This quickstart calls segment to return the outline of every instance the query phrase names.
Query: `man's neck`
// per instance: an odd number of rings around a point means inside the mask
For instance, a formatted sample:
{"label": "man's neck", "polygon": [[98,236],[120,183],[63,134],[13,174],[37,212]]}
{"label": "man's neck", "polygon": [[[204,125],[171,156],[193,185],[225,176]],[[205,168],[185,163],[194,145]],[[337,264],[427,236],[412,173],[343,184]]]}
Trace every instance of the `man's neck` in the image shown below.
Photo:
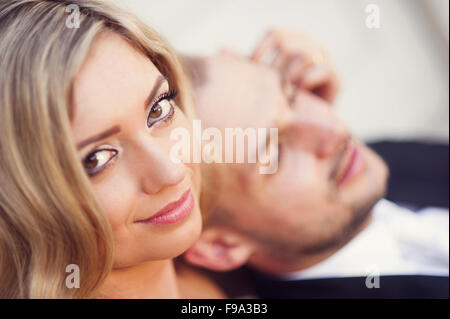
{"label": "man's neck", "polygon": [[273,258],[275,257],[263,254],[254,256],[248,264],[253,268],[271,275],[280,275],[304,270],[314,266],[327,259],[333,255],[346,245],[359,234],[372,222],[373,214],[371,213],[349,239],[342,244],[331,249],[314,254],[310,254],[301,256],[284,256],[280,258]]}
{"label": "man's neck", "polygon": [[100,289],[98,297],[103,298],[179,298],[180,296],[175,270],[172,259],[149,262],[130,267],[117,269],[113,269]]}

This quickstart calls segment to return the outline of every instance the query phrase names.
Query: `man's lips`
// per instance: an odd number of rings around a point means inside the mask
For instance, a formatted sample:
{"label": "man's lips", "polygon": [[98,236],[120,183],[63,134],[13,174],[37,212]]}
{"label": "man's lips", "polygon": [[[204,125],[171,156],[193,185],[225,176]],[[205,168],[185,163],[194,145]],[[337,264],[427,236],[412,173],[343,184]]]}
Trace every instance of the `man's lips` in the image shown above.
{"label": "man's lips", "polygon": [[364,163],[361,150],[357,146],[353,141],[349,141],[344,154],[341,159],[338,171],[336,175],[336,182],[338,186],[343,184],[354,176],[358,174],[363,168]]}
{"label": "man's lips", "polygon": [[148,219],[137,221],[143,223],[148,223],[156,225],[165,225],[178,223],[188,217],[192,211],[194,206],[194,201],[193,196],[190,189],[189,189],[177,200],[168,204]]}

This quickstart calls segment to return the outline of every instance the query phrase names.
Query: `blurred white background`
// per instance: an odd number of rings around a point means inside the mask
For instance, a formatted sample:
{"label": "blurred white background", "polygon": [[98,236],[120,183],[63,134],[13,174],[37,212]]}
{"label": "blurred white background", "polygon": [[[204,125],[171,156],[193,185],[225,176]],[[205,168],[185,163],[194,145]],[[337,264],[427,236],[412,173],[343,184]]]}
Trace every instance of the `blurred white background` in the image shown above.
{"label": "blurred white background", "polygon": [[[337,111],[350,125],[355,135],[366,141],[385,139],[415,139],[449,141],[449,0],[237,0],[111,0],[117,4],[132,11],[160,33],[181,53],[204,55],[213,53],[223,47],[229,47],[248,55],[271,26],[295,28],[305,31],[317,42],[326,47],[340,75],[342,86],[337,102]],[[368,14],[365,9],[368,4],[377,4],[380,10],[380,29],[369,29],[365,22]]]}

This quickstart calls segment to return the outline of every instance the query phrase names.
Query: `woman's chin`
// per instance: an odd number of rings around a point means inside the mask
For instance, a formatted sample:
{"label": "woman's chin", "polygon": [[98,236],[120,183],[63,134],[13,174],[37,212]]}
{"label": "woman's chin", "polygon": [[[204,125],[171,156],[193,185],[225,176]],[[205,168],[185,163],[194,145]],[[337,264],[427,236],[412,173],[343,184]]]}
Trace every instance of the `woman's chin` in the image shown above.
{"label": "woman's chin", "polygon": [[175,231],[167,235],[166,241],[161,247],[160,253],[158,259],[164,259],[173,258],[177,257],[182,254],[195,244],[194,243],[199,239],[201,233],[202,227],[202,220],[201,216],[200,211],[197,205],[196,205],[189,219],[185,221],[184,225]]}
{"label": "woman's chin", "polygon": [[[196,203],[194,208],[186,220],[179,224],[159,226],[155,229],[134,242],[130,241],[128,245],[124,245],[116,246],[116,250],[118,254],[114,262],[113,268],[122,268],[136,266],[142,263],[172,259],[177,257],[182,254],[196,242],[200,235],[202,227],[202,220],[200,210]],[[148,227],[155,227],[152,224]]]}

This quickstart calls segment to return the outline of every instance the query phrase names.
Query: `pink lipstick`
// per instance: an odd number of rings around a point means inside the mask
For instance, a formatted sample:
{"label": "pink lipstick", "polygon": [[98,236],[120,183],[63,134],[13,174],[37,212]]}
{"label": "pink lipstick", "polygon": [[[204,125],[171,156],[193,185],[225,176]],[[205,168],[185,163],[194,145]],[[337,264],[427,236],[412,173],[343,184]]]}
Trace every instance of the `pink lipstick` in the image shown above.
{"label": "pink lipstick", "polygon": [[190,189],[189,189],[177,200],[168,204],[151,217],[147,219],[138,222],[149,223],[155,225],[167,225],[174,224],[180,222],[188,217],[191,213],[193,209],[194,205],[194,199]]}

